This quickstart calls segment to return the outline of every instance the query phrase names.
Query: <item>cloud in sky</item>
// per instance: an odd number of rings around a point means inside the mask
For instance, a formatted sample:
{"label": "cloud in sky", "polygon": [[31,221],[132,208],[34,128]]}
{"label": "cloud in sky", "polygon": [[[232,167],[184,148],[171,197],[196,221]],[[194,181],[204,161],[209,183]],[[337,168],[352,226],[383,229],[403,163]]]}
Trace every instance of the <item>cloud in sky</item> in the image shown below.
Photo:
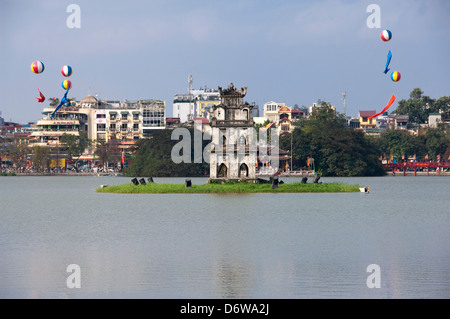
{"label": "cloud in sky", "polygon": [[[72,96],[82,99],[91,89],[103,98],[135,99],[142,98],[158,98],[166,101],[168,116],[172,113],[173,94],[186,92],[188,74],[194,75],[194,88],[225,86],[230,82],[249,87],[247,99],[261,105],[270,100],[307,106],[320,99],[331,102],[342,112],[342,92],[347,91],[347,110],[355,116],[359,109],[380,109],[394,90],[398,99],[407,98],[412,88],[419,87],[432,97],[449,95],[446,74],[450,74],[450,64],[446,55],[450,45],[450,4],[446,1],[362,1],[340,0],[304,1],[233,0],[229,1],[184,1],[180,0],[115,2],[105,1],[17,1],[5,0],[0,3],[0,35],[1,55],[5,63],[0,78],[1,109],[5,118],[21,122],[39,120],[42,106],[33,99],[39,86],[51,96],[61,95],[59,67],[70,63],[74,70]],[[381,27],[393,30],[393,39],[387,44],[379,40],[380,29],[370,29],[366,27],[367,5],[377,2],[381,9]],[[402,80],[395,85],[382,73],[388,48],[393,52],[392,66],[402,72]],[[66,27],[67,7],[71,3],[77,3],[81,9],[81,29],[70,29]],[[31,62],[41,58],[46,65],[46,71],[37,78],[29,69]]]}

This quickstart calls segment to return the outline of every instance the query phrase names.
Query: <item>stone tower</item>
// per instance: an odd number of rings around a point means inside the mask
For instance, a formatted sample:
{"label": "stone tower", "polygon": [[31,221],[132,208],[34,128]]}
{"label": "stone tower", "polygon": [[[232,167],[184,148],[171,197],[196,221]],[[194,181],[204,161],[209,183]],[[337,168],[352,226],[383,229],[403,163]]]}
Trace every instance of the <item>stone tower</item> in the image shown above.
{"label": "stone tower", "polygon": [[243,101],[247,91],[247,87],[236,89],[232,82],[227,89],[218,88],[220,96],[221,103],[212,107],[211,114],[211,121],[212,147],[210,155],[210,179],[256,179],[256,171],[255,167],[257,158],[256,142],[256,138],[253,127],[254,123],[251,113],[253,106]]}

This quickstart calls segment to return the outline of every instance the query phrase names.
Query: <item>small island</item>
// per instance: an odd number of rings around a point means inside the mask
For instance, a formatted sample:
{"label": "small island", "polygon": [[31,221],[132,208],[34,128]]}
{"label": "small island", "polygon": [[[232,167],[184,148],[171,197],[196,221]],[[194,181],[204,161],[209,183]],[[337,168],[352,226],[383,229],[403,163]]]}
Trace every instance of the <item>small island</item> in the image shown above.
{"label": "small island", "polygon": [[[307,177],[302,178],[302,182],[286,183],[280,180],[277,172],[272,173],[269,180],[260,179],[256,174],[256,166],[259,161],[263,161],[265,166],[285,167],[287,162],[291,157],[285,154],[276,146],[278,136],[276,131],[271,134],[270,144],[265,138],[259,143],[252,137],[254,122],[251,113],[253,106],[243,101],[247,91],[247,87],[235,88],[232,82],[227,89],[218,88],[220,95],[220,104],[212,106],[210,123],[212,146],[209,152],[210,172],[210,178],[206,184],[198,185],[193,185],[190,179],[186,179],[185,184],[156,184],[150,176],[148,184],[143,177],[139,180],[135,177],[129,184],[108,186],[103,184],[96,192],[113,193],[152,193],[156,194],[167,193],[277,193],[328,193],[359,192],[361,187],[357,185],[349,185],[338,183],[325,183],[319,182],[320,177],[316,173],[313,183],[307,183]],[[177,158],[177,162],[181,162],[181,158]]]}
{"label": "small island", "polygon": [[350,185],[339,183],[328,183],[324,184],[314,183],[281,183],[275,187],[270,183],[256,183],[236,182],[214,183],[209,183],[197,185],[191,184],[189,179],[183,184],[155,183],[135,184],[132,182],[120,185],[103,185],[95,191],[101,193],[140,193],[163,194],[198,193],[234,194],[239,193],[337,193],[360,192],[361,185]]}

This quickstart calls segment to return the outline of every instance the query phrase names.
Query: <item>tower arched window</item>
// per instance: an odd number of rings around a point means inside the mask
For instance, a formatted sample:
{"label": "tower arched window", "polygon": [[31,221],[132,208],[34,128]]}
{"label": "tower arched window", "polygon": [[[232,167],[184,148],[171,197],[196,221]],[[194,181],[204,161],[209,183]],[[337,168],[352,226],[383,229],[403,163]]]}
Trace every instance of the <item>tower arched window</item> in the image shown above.
{"label": "tower arched window", "polygon": [[249,111],[246,109],[244,109],[243,112],[243,116],[244,120],[249,120]]}

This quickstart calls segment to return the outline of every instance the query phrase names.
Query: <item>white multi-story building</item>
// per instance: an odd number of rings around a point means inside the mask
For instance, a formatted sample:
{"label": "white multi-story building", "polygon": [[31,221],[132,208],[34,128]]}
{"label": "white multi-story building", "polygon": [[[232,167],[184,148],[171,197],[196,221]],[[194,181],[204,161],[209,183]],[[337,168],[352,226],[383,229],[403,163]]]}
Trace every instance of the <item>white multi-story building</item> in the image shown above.
{"label": "white multi-story building", "polygon": [[268,120],[271,122],[278,123],[279,119],[279,111],[282,107],[286,107],[286,103],[280,103],[272,101],[265,103],[263,107],[263,116]]}
{"label": "white multi-story building", "polygon": [[180,119],[180,123],[184,123],[194,119],[194,99],[192,94],[176,94],[174,95],[173,104],[173,116],[174,118],[178,118]]}
{"label": "white multi-story building", "polygon": [[32,133],[35,142],[50,146],[57,144],[63,134],[69,134],[79,136],[80,132],[86,132],[87,136],[90,140],[107,142],[114,138],[121,141],[128,140],[136,140],[147,136],[151,131],[165,128],[165,102],[158,100],[143,100],[119,102],[120,101],[100,101],[90,94],[78,102],[73,102],[70,107],[61,107],[56,113],[54,117],[50,119],[50,115],[55,109],[56,103],[45,108],[42,113],[44,117],[36,123],[38,130]]}
{"label": "white multi-story building", "polygon": [[175,94],[173,101],[173,117],[179,118],[181,123],[192,121],[196,118],[209,118],[212,106],[220,104],[220,92],[216,89],[202,88],[198,90],[192,89],[192,76],[189,76],[189,88],[187,94]]}

